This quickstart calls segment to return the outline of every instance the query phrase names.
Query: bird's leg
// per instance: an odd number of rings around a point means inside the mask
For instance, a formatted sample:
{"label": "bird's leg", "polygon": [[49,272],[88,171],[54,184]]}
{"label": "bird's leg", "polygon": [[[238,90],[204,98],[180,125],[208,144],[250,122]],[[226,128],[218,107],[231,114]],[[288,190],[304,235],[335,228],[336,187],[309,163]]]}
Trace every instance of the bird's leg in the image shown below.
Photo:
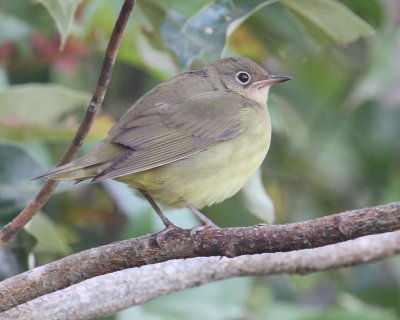
{"label": "bird's leg", "polygon": [[139,191],[145,198],[149,203],[155,211],[162,221],[165,227],[165,229],[177,228],[165,215],[162,211],[160,207],[156,204],[152,197],[145,191],[143,190],[139,190]]}
{"label": "bird's leg", "polygon": [[152,197],[145,191],[143,190],[139,190],[139,191],[146,199],[150,204],[162,221],[165,227],[166,228],[157,233],[156,240],[159,246],[162,248],[164,247],[163,242],[163,237],[170,231],[174,229],[179,229],[179,227],[175,226],[165,215],[162,211],[160,207],[156,204]]}
{"label": "bird's leg", "polygon": [[188,208],[203,222],[203,225],[199,228],[219,228],[218,226],[207,217],[204,214],[194,207],[192,205],[188,204],[187,207]]}
{"label": "bird's leg", "polygon": [[187,207],[204,223],[200,226],[198,226],[191,229],[190,234],[191,237],[194,242],[196,233],[202,230],[210,228],[219,228],[216,224],[212,222],[209,218],[204,215],[204,214],[194,207],[192,205],[188,204]]}

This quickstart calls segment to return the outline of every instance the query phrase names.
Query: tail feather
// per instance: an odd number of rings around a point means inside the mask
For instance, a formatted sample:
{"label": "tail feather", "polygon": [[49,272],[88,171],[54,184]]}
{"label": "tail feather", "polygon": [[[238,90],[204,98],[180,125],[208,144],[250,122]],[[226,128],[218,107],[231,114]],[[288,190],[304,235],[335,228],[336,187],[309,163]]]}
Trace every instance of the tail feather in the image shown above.
{"label": "tail feather", "polygon": [[57,180],[80,180],[80,181],[89,179],[93,178],[105,170],[111,163],[107,162],[89,165],[83,166],[76,166],[74,162],[58,167],[57,167],[32,179],[45,179],[50,180],[48,179]]}
{"label": "tail feather", "polygon": [[35,179],[69,180],[74,180],[81,181],[93,178],[101,173],[112,164],[115,159],[125,150],[125,148],[116,144],[110,143],[106,140],[103,140],[92,152],[83,157],[62,166],[57,167],[34,178]]}

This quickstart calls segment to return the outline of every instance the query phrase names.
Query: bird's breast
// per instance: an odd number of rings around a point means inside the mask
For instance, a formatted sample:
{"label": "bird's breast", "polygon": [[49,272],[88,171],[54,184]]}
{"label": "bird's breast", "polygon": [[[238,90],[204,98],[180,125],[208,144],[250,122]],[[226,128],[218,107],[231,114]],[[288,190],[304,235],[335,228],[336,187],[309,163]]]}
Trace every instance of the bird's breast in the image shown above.
{"label": "bird's breast", "polygon": [[232,196],[240,190],[261,164],[267,153],[270,145],[271,129],[268,113],[264,109],[256,112],[250,112],[242,117],[245,128],[241,134],[234,138],[219,142],[212,146],[187,158],[144,172],[132,175],[131,184],[134,188],[142,188],[148,191],[157,201],[166,206],[173,207],[183,207],[189,203],[198,208],[218,203]]}

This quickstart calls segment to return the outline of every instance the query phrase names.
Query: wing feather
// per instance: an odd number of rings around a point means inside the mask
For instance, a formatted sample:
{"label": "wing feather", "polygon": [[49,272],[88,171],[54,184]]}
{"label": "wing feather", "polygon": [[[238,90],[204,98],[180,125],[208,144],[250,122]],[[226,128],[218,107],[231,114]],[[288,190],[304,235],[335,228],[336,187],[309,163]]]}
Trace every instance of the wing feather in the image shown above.
{"label": "wing feather", "polygon": [[128,148],[108,168],[93,180],[97,181],[109,178],[113,178],[154,168],[185,158],[223,140],[230,139],[240,134],[245,128],[240,119],[240,111],[245,108],[255,107],[251,101],[235,93],[223,91],[214,91],[196,95],[178,103],[158,102],[139,113],[132,112],[124,117],[124,121],[112,129],[109,136],[110,141]]}

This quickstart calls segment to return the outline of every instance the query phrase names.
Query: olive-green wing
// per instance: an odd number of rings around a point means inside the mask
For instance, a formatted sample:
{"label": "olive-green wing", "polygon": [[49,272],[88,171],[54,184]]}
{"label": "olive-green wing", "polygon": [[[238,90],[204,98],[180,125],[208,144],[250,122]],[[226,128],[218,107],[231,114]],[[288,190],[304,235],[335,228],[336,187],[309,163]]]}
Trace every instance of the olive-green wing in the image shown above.
{"label": "olive-green wing", "polygon": [[127,147],[125,151],[103,172],[96,177],[95,181],[122,176],[154,168],[185,158],[206,148],[218,142],[236,137],[245,129],[240,120],[240,110],[254,105],[247,99],[234,93],[218,91],[214,91],[196,95],[179,103],[158,102],[139,113],[132,112],[124,116],[123,121],[115,126],[109,133],[109,141]]}

